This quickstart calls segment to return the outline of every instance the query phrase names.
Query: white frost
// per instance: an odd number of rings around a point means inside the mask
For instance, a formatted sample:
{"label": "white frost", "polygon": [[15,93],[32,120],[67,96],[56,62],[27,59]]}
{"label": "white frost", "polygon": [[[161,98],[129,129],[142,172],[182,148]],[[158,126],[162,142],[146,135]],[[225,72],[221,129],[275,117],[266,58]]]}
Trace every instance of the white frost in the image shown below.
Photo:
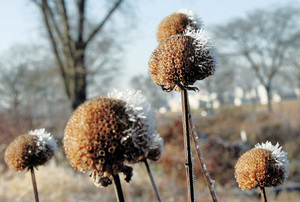
{"label": "white frost", "polygon": [[179,13],[185,14],[191,21],[192,26],[197,27],[195,28],[200,29],[202,27],[203,23],[199,16],[195,14],[192,10],[188,9],[181,9],[180,8]]}
{"label": "white frost", "polygon": [[48,133],[44,128],[42,129],[37,129],[33,131],[31,131],[27,132],[31,135],[33,135],[37,136],[37,143],[36,143],[38,147],[37,152],[46,151],[46,146],[48,146],[54,153],[57,149],[57,145],[56,141],[50,133]]}
{"label": "white frost", "polygon": [[[129,136],[123,137],[120,141],[124,141],[128,138],[132,138],[134,145],[145,153],[147,153],[150,149],[154,149],[158,148],[162,153],[163,140],[157,132],[156,127],[156,122],[154,118],[155,114],[152,109],[150,105],[140,91],[130,90],[126,89],[125,91],[119,91],[115,90],[107,95],[109,98],[113,98],[121,100],[125,102],[126,111],[128,112],[129,118],[133,123],[133,127],[129,129]],[[144,128],[140,129],[136,127],[135,122],[137,122],[137,118],[139,118]],[[139,142],[143,142],[143,141],[147,142],[147,145],[139,145]]]}
{"label": "white frost", "polygon": [[[194,39],[195,51],[195,55],[200,62],[199,69],[200,67],[203,71],[203,68],[208,67],[212,68],[210,70],[212,74],[214,72],[214,68],[218,62],[218,58],[215,54],[216,50],[214,46],[210,41],[209,39],[204,33],[203,29],[199,29],[195,30],[191,27],[187,27],[186,31],[185,29],[184,35],[192,37]],[[209,69],[204,70],[209,72]]]}
{"label": "white frost", "polygon": [[272,143],[268,141],[265,143],[263,143],[259,144],[259,143],[255,145],[255,148],[259,148],[264,149],[270,151],[272,156],[275,160],[276,161],[276,165],[283,168],[285,173],[285,180],[288,178],[289,174],[289,162],[287,158],[287,152],[283,151],[281,145],[280,147],[278,142],[276,145],[272,145]]}

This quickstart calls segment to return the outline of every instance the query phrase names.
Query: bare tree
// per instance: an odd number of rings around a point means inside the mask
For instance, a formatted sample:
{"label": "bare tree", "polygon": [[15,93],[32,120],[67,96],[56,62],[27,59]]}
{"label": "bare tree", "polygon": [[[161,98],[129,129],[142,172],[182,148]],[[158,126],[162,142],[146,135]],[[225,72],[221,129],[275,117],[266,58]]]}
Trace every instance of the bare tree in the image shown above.
{"label": "bare tree", "polygon": [[87,74],[86,53],[87,47],[96,36],[103,32],[104,27],[113,14],[120,6],[122,0],[109,1],[110,6],[103,17],[93,29],[87,25],[87,0],[76,0],[75,10],[71,5],[72,1],[58,0],[54,1],[46,0],[32,0],[39,7],[43,17],[43,21],[47,31],[51,44],[53,53],[54,53],[64,84],[65,89],[71,108],[74,109],[86,99],[87,95]]}
{"label": "bare tree", "polygon": [[[7,51],[1,56],[0,71],[0,95],[1,99],[0,104],[0,112],[5,113],[12,130],[15,130],[16,134],[33,128],[42,126],[48,128],[59,128],[58,124],[54,124],[55,120],[62,122],[63,118],[57,119],[57,115],[61,113],[66,116],[70,113],[70,111],[66,103],[66,97],[63,91],[62,85],[57,68],[54,67],[52,58],[45,53],[43,48],[32,45],[28,46],[18,44]],[[63,121],[60,126],[64,125]]]}
{"label": "bare tree", "polygon": [[272,83],[275,76],[279,73],[282,68],[287,68],[284,64],[288,57],[289,50],[297,46],[299,47],[300,41],[300,23],[298,19],[300,18],[299,8],[292,6],[283,6],[285,7],[272,8],[268,10],[257,10],[247,15],[246,17],[233,20],[227,24],[215,27],[214,32],[215,38],[219,41],[218,48],[225,56],[242,64],[247,64],[255,73],[256,77],[266,90],[268,99],[268,108],[270,112],[272,110],[271,103],[271,95]]}

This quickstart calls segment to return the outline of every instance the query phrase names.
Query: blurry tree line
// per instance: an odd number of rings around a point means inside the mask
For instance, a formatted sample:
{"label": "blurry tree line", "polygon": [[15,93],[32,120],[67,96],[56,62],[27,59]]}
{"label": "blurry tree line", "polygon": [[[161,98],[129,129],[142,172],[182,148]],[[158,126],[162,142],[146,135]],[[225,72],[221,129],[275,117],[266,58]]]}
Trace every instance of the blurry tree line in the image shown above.
{"label": "blurry tree line", "polygon": [[81,103],[89,97],[101,94],[106,94],[110,85],[114,82],[115,75],[121,73],[120,69],[124,44],[126,44],[125,36],[134,25],[133,11],[130,1],[121,0],[109,1],[88,1],[84,0],[72,1],[60,0],[56,1],[40,0],[30,0],[40,12],[41,22],[45,28],[37,31],[46,39],[25,44],[17,44],[0,54],[0,69],[0,122],[0,144],[9,142],[15,137],[29,130],[36,128],[45,127],[56,136],[62,136],[64,126],[72,111]]}
{"label": "blurry tree line", "polygon": [[[212,40],[217,48],[217,54],[219,58],[219,66],[214,75],[198,83],[200,90],[210,93],[217,93],[217,98],[221,104],[226,104],[228,95],[232,94],[237,86],[242,88],[246,92],[251,93],[259,84],[263,86],[267,93],[268,107],[268,111],[272,111],[271,101],[274,90],[281,95],[285,96],[290,93],[294,93],[294,89],[300,89],[300,21],[298,20],[300,17],[299,6],[291,5],[286,5],[282,6],[277,6],[265,9],[261,9],[255,10],[242,17],[237,18],[223,24],[211,27]],[[149,81],[146,79],[141,80],[138,76],[133,78],[132,84],[136,83],[137,88],[141,89],[142,83],[145,87],[149,86]],[[257,98],[257,93],[256,96],[251,96],[250,102],[255,106]],[[157,98],[161,97],[160,93],[156,93]],[[150,98],[154,100],[154,92]],[[137,86],[136,80],[140,80]]]}
{"label": "blurry tree line", "polygon": [[[233,85],[242,87],[245,90],[251,90],[259,84],[263,86],[267,93],[269,111],[272,111],[271,102],[273,89],[283,93],[287,93],[288,89],[292,90],[299,87],[300,82],[299,78],[300,72],[299,60],[300,50],[300,35],[299,6],[291,5],[284,6],[277,6],[266,9],[261,9],[255,10],[249,13],[244,17],[234,19],[227,23],[213,27],[212,31],[220,59],[220,69],[216,71],[216,76],[215,80],[227,80],[225,87]],[[225,74],[233,74],[230,76],[226,77]],[[218,90],[217,82],[213,82],[215,83]]]}
{"label": "blurry tree line", "polygon": [[[17,45],[1,56],[0,71],[1,84],[0,89],[1,98],[0,105],[1,114],[6,114],[0,119],[9,119],[14,126],[12,130],[26,131],[40,125],[47,128],[56,127],[60,124],[62,128],[67,118],[73,109],[89,97],[105,93],[112,82],[116,79],[115,75],[120,73],[121,66],[123,38],[121,36],[128,27],[133,26],[133,22],[128,20],[133,12],[129,1],[121,0],[97,2],[81,0],[75,1],[65,1],[31,0],[41,12],[41,21],[44,25],[45,36],[49,45],[45,47],[33,45]],[[217,93],[219,102],[225,103],[225,94],[233,90],[236,85],[249,92],[259,84],[264,85],[270,99],[272,90],[276,89],[285,92],[296,87],[300,88],[300,75],[299,58],[300,32],[298,7],[292,6],[282,6],[261,10],[256,10],[243,17],[234,19],[224,24],[212,27],[212,41],[216,42],[219,58],[219,66],[214,76],[199,82],[199,89]],[[158,88],[152,81],[149,75],[137,75],[131,79],[130,85],[134,88],[142,90],[154,108],[165,106],[169,97]],[[92,16],[88,9],[93,9],[93,5],[99,6],[101,13],[97,16]],[[20,121],[22,116],[28,123]],[[121,20],[119,16],[125,16]],[[9,123],[3,120],[2,123]]]}

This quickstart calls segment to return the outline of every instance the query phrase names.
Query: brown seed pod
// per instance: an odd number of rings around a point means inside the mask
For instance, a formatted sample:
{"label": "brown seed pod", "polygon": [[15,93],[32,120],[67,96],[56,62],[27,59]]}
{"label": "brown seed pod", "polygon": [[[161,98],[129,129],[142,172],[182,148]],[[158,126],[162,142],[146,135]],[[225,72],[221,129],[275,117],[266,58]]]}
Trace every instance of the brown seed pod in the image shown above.
{"label": "brown seed pod", "polygon": [[31,134],[27,134],[19,136],[11,143],[10,143],[5,152],[5,160],[9,168],[13,169],[17,171],[22,171],[27,168],[35,167],[43,165],[52,157],[54,153],[57,148],[56,143],[52,136],[43,129],[38,129],[40,130],[30,131]]}
{"label": "brown seed pod", "polygon": [[281,159],[279,159],[275,156],[273,151],[266,149],[260,148],[259,146],[248,151],[241,156],[238,160],[235,167],[235,177],[238,184],[241,189],[252,189],[258,187],[275,187],[279,185],[283,184],[287,177],[287,170],[286,165],[289,161],[285,160],[285,163],[280,162]]}
{"label": "brown seed pod", "polygon": [[78,107],[74,112],[67,124],[65,131],[63,142],[66,155],[73,167],[83,172],[90,169],[91,173],[90,176],[97,186],[106,186],[112,183],[113,176],[119,172],[126,172],[126,179],[129,181],[132,175],[131,170],[125,165],[125,161],[133,163],[137,162],[142,158],[147,155],[151,145],[151,140],[152,130],[136,111],[140,107],[129,106],[126,102],[121,99],[100,97],[97,97],[87,101]]}
{"label": "brown seed pod", "polygon": [[213,49],[210,44],[207,43],[207,38],[204,37],[202,31],[195,32],[191,31],[183,35],[173,35],[160,44],[153,53],[149,62],[149,70],[152,80],[160,86],[161,86],[164,91],[172,91],[177,86],[176,90],[180,91],[182,89],[194,90],[195,88],[189,86],[194,84],[197,80],[201,80],[213,74],[215,69],[216,62],[213,53]]}
{"label": "brown seed pod", "polygon": [[183,34],[186,29],[188,28],[199,29],[202,24],[202,22],[194,15],[192,11],[188,10],[181,10],[177,13],[174,13],[168,16],[162,20],[157,29],[157,41],[160,43],[164,41],[166,39],[173,35],[182,34]]}

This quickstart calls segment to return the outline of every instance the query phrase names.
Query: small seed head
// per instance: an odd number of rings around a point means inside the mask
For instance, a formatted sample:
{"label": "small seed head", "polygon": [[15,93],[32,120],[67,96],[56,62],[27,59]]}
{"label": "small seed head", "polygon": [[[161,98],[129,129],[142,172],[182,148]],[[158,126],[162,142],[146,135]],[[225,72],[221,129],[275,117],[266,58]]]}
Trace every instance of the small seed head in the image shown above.
{"label": "small seed head", "polygon": [[241,189],[252,189],[258,187],[275,187],[279,185],[283,184],[287,177],[286,163],[288,163],[288,160],[283,164],[279,163],[277,157],[272,154],[274,153],[270,150],[256,147],[243,154],[238,160],[235,167],[235,177],[238,184]]}
{"label": "small seed head", "polygon": [[189,27],[195,30],[200,28],[202,24],[201,19],[200,21],[196,15],[190,10],[183,9],[176,13],[174,13],[168,16],[162,20],[157,29],[157,41],[160,43],[164,41],[166,39],[173,35],[182,34],[183,34],[185,30]]}
{"label": "small seed head", "polygon": [[49,160],[51,159],[57,147],[56,142],[50,134],[44,131],[44,129],[34,131],[30,131],[31,134],[26,134],[19,136],[11,143],[10,143],[5,152],[5,160],[9,168],[13,169],[17,171],[22,171],[27,168],[35,167],[43,165]]}
{"label": "small seed head", "polygon": [[[194,84],[197,80],[201,80],[213,74],[215,69],[215,61],[210,47],[205,47],[205,45],[193,35],[173,35],[160,44],[159,45],[152,55],[149,62],[149,70],[152,80],[160,86],[161,86],[164,91],[171,91],[177,86],[177,90],[186,89],[190,89],[189,86]],[[199,34],[203,34],[200,31]]]}

